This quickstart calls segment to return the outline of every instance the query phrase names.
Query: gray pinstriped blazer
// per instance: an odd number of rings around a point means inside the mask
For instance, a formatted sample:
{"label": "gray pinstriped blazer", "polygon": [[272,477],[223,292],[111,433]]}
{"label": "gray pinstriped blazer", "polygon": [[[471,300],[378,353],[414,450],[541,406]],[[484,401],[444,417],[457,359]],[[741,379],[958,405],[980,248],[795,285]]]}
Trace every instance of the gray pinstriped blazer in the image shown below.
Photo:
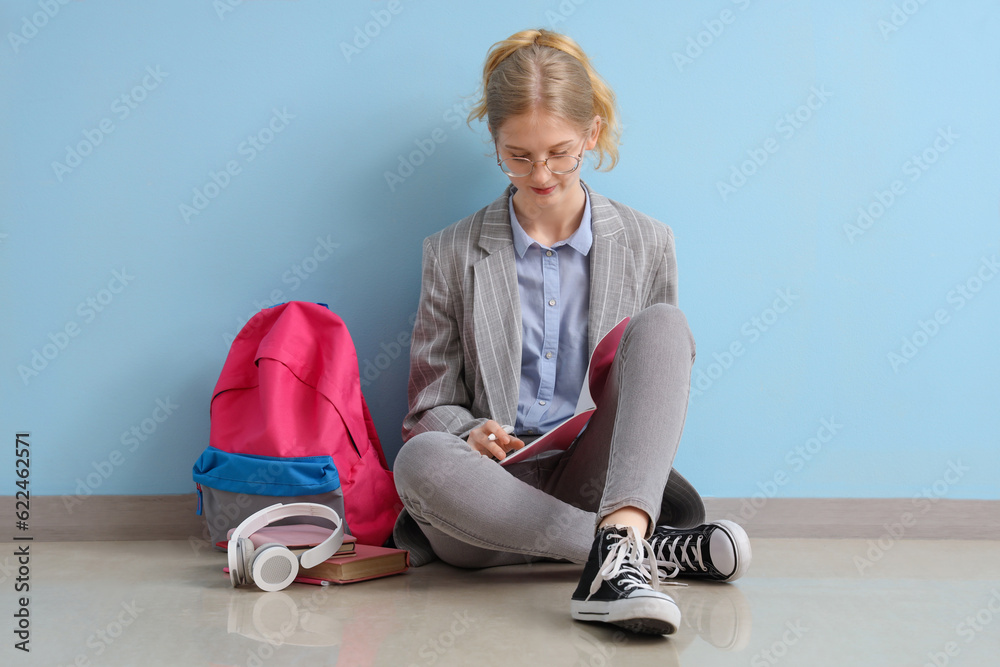
{"label": "gray pinstriped blazer", "polygon": [[[403,423],[403,440],[425,431],[446,431],[465,439],[470,431],[491,418],[503,424],[515,424],[521,361],[521,320],[515,260],[508,204],[510,187],[490,205],[424,240],[420,302],[412,338],[409,389],[409,411]],[[632,316],[655,302],[677,305],[677,272],[671,228],[635,210],[591,191],[593,242],[590,257],[589,351],[623,317]]]}

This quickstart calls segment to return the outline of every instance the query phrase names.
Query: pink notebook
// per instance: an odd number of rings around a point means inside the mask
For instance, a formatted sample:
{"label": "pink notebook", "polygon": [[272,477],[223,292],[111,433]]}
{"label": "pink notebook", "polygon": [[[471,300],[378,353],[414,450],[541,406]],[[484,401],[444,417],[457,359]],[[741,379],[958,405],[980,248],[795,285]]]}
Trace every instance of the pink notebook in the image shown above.
{"label": "pink notebook", "polygon": [[574,415],[522,449],[511,452],[499,463],[504,466],[531,458],[543,453],[556,450],[565,451],[578,436],[589,421],[601,399],[613,361],[625,329],[630,318],[624,318],[599,341],[591,357],[586,376],[588,381],[583,384]]}

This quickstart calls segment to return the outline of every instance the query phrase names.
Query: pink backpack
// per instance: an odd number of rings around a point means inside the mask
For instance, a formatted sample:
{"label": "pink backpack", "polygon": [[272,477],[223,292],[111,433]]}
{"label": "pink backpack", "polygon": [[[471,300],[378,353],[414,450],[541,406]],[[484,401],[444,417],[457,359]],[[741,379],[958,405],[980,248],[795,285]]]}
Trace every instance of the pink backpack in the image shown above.
{"label": "pink backpack", "polygon": [[321,304],[294,301],[263,310],[250,319],[233,342],[211,401],[210,443],[194,465],[193,475],[199,491],[199,513],[204,512],[213,543],[225,540],[227,531],[257,510],[277,502],[317,502],[328,505],[346,520],[346,530],[364,544],[381,545],[387,541],[402,506],[361,389],[357,358],[352,339],[342,319]]}

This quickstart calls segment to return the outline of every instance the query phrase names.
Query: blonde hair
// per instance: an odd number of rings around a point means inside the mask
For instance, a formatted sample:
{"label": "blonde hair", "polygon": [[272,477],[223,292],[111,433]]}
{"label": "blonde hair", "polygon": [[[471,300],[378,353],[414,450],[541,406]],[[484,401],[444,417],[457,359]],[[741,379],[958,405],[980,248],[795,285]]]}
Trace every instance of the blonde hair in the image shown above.
{"label": "blonde hair", "polygon": [[481,97],[469,114],[468,121],[487,119],[494,141],[498,138],[498,130],[509,118],[539,109],[549,112],[584,129],[590,129],[595,115],[600,117],[601,125],[596,148],[598,155],[597,169],[607,157],[610,162],[606,170],[613,169],[619,158],[618,148],[621,132],[613,91],[591,65],[588,57],[575,41],[566,36],[543,29],[521,31],[492,46],[483,69]]}

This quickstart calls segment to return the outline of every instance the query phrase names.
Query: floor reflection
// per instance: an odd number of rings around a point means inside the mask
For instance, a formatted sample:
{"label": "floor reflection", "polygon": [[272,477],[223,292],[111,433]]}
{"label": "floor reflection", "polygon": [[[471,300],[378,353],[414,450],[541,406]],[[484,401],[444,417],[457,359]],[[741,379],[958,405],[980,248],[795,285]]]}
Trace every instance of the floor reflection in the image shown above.
{"label": "floor reflection", "polygon": [[[576,622],[569,616],[569,598],[580,575],[580,566],[546,563],[471,571],[436,563],[400,575],[348,585],[323,587],[295,584],[280,593],[265,593],[250,587],[233,590],[223,570],[226,554],[200,551],[183,542],[39,543],[32,546],[31,596],[32,650],[28,661],[8,643],[0,648],[0,665],[90,666],[361,667],[376,666],[411,667],[543,665],[547,667],[603,667],[644,665],[702,667],[761,665],[882,667],[886,665],[924,665],[945,654],[951,665],[994,665],[1000,647],[1000,542],[900,541],[875,567],[859,572],[853,557],[869,548],[864,540],[759,540],[754,543],[754,563],[748,575],[733,584],[699,583],[666,587],[682,611],[682,626],[670,637],[635,636],[608,625]],[[118,623],[125,608],[137,610],[130,623]]]}

